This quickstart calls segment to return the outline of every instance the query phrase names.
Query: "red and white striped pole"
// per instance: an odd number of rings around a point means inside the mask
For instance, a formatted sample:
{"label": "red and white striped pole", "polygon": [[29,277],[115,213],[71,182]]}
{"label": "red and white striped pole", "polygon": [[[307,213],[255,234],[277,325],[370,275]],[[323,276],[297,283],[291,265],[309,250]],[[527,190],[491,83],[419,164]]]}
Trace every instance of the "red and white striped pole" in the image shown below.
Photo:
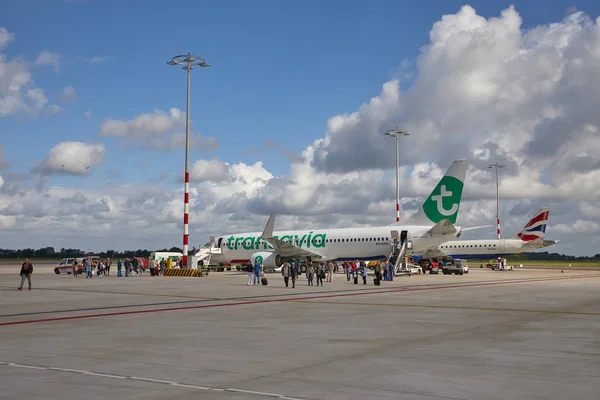
{"label": "red and white striped pole", "polygon": [[185,151],[185,155],[184,198],[184,214],[183,251],[183,258],[182,263],[183,268],[187,268],[188,264],[188,244],[189,234],[188,227],[189,219],[188,215],[189,209],[189,170],[188,172],[189,165],[188,161],[189,153],[190,125],[190,82],[192,66],[191,65],[192,60],[191,56],[188,52],[187,64],[185,68],[187,71],[187,91],[186,114],[186,132]]}
{"label": "red and white striped pole", "polygon": [[187,55],[180,55],[175,57],[166,64],[173,65],[186,65],[182,68],[187,71],[187,91],[186,114],[186,129],[185,152],[185,165],[184,180],[185,184],[184,203],[183,251],[182,268],[188,268],[188,255],[189,233],[188,227],[189,219],[189,153],[190,131],[190,86],[191,70],[193,69],[193,65],[197,65],[203,67],[211,66],[202,57],[192,56],[189,52]]}
{"label": "red and white striped pole", "polygon": [[500,238],[500,220],[498,216],[497,218],[497,234],[499,240]]}
{"label": "red and white striped pole", "polygon": [[400,212],[399,191],[399,147],[398,141],[399,135],[409,136],[410,135],[407,131],[399,129],[400,128],[390,129],[390,130],[386,131],[385,135],[395,137],[396,141],[396,222],[400,222]]}
{"label": "red and white striped pole", "polygon": [[497,197],[497,239],[500,240],[500,226],[499,205],[499,169],[504,167],[505,166],[498,163],[496,163],[488,166],[488,168],[495,168],[496,170],[496,175]]}

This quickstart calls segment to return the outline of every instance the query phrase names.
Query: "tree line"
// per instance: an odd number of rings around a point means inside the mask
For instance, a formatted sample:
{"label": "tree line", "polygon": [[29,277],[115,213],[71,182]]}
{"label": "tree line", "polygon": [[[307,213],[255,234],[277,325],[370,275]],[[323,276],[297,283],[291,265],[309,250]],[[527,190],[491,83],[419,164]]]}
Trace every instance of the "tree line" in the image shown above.
{"label": "tree line", "polygon": [[[0,249],[0,259],[42,258],[49,259],[55,258],[58,259],[65,258],[80,257],[88,254],[86,250],[67,248],[62,248],[57,252],[54,247],[47,247],[38,249],[29,248],[15,250],[9,249]],[[547,261],[600,261],[600,253],[593,256],[577,256],[545,252],[530,252],[506,256],[506,258],[513,261],[524,260]],[[169,249],[151,250],[141,249],[120,251],[114,250],[110,250],[88,253],[104,258],[120,258],[143,257],[148,258],[153,251],[162,252],[178,252],[182,253],[182,249],[177,247],[173,247]]]}
{"label": "tree line", "polygon": [[9,249],[0,249],[0,259],[13,259],[32,258],[30,259],[41,258],[50,259],[54,258],[58,259],[80,257],[90,254],[104,258],[120,258],[143,257],[148,258],[152,252],[182,252],[182,248],[174,247],[169,249],[151,250],[142,249],[121,251],[113,250],[108,250],[97,252],[90,252],[80,249],[66,248],[62,248],[57,252],[54,247],[47,247],[38,249],[28,248],[15,250]]}

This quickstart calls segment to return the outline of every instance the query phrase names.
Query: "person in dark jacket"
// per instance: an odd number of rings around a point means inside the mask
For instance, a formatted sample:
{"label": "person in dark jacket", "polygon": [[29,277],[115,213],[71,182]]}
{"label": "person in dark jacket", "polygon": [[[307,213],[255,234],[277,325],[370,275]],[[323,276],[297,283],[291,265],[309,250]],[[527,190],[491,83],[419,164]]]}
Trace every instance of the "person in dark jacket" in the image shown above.
{"label": "person in dark jacket", "polygon": [[299,271],[298,267],[294,264],[293,264],[290,269],[290,276],[292,280],[292,288],[295,288],[295,284]]}
{"label": "person in dark jacket", "polygon": [[21,279],[21,283],[17,290],[21,291],[22,290],[25,279],[27,279],[29,286],[28,290],[31,290],[31,276],[33,271],[33,267],[28,258],[26,258],[24,263],[22,265],[20,272]]}

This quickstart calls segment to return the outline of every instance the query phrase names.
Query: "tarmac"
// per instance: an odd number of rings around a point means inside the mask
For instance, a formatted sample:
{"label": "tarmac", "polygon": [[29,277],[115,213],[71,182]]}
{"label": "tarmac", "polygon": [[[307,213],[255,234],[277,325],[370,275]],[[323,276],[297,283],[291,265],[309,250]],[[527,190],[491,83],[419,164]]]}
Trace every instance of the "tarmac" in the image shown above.
{"label": "tarmac", "polygon": [[52,266],[34,266],[33,291],[18,291],[18,266],[3,266],[0,281],[0,397],[4,399],[125,398],[162,399],[341,399],[596,399],[600,390],[600,273],[589,271],[526,270],[502,271],[474,268],[464,276],[424,275],[399,277],[376,288],[370,278],[367,285],[353,285],[340,273],[322,287],[308,287],[303,276],[294,289],[285,287],[279,274],[268,274],[269,286],[246,287],[247,274],[234,272],[211,273],[204,277],[96,277],[92,279],[52,274]]}

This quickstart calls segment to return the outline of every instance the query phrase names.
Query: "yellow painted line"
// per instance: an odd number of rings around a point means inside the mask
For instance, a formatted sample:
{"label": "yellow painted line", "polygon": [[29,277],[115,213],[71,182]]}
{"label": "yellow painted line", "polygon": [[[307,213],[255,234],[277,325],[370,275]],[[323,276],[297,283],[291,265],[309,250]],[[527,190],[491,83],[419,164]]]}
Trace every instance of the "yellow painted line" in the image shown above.
{"label": "yellow painted line", "polygon": [[496,308],[492,307],[479,307],[457,306],[433,305],[398,304],[384,303],[371,303],[353,302],[331,301],[317,301],[297,299],[299,300],[290,299],[289,301],[297,303],[316,304],[348,305],[377,307],[375,306],[408,308],[421,308],[444,309],[470,310],[481,311],[493,311],[516,312],[537,313],[573,315],[600,316],[600,313],[585,312],[567,311],[543,310],[521,309]]}

